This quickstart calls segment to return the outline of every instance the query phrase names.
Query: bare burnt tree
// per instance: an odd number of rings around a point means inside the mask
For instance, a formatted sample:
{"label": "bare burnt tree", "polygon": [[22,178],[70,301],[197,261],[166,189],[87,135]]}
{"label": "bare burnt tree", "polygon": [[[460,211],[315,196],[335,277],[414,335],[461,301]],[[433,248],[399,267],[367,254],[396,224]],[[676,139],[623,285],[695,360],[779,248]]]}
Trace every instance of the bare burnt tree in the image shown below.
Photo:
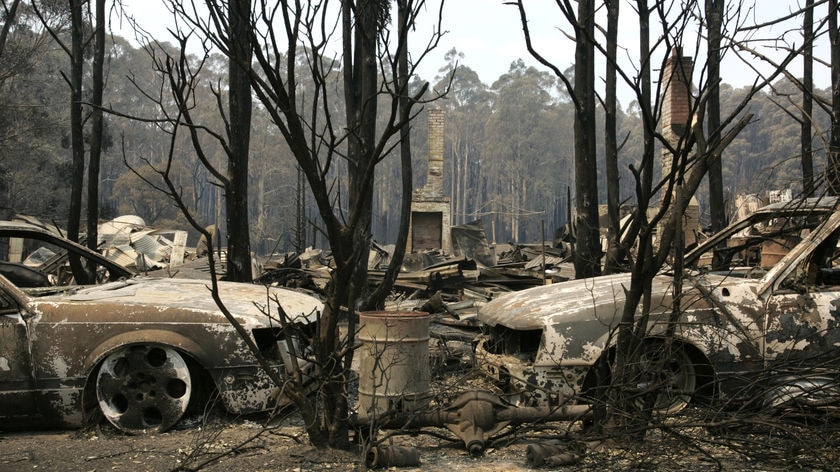
{"label": "bare burnt tree", "polygon": [[2,2],[3,12],[3,24],[1,29],[0,27],[0,56],[4,53],[9,34],[13,26],[17,24],[18,9],[20,5],[20,0],[13,0],[10,2],[4,1]]}
{"label": "bare burnt tree", "polygon": [[577,278],[589,277],[601,273],[600,256],[598,205],[597,172],[595,137],[595,95],[594,72],[595,58],[594,49],[595,11],[594,0],[580,0],[576,10],[569,0],[557,1],[558,9],[574,31],[575,47],[575,61],[574,78],[569,78],[567,74],[543,57],[533,46],[527,24],[527,15],[524,2],[519,0],[513,4],[518,7],[529,53],[541,63],[550,68],[564,84],[572,100],[575,110],[574,134],[575,138],[575,202],[576,214],[574,221],[574,256],[575,274]]}
{"label": "bare burnt tree", "polygon": [[[106,25],[105,8],[105,0],[94,0],[95,12],[93,20],[93,60],[91,72],[90,122],[91,120],[87,169],[87,184],[86,241],[87,247],[95,251],[98,250],[99,196],[100,163],[103,150],[105,133],[104,128],[103,97],[105,86],[105,29]],[[87,267],[88,277],[95,277],[95,267]]]}
{"label": "bare burnt tree", "polygon": [[831,83],[832,96],[831,115],[831,126],[828,150],[828,159],[826,171],[826,177],[828,192],[832,195],[840,195],[840,29],[838,29],[838,14],[840,14],[840,5],[837,0],[828,0],[828,32],[830,45]]}
{"label": "bare burnt tree", "polygon": [[[638,0],[635,5],[638,17],[640,42],[636,68],[617,66],[617,73],[624,86],[631,89],[638,100],[644,135],[644,153],[631,167],[635,182],[635,208],[622,242],[623,246],[635,248],[634,257],[629,263],[631,282],[625,289],[625,298],[617,329],[613,334],[614,356],[606,356],[601,383],[609,386],[599,399],[612,407],[604,416],[603,424],[625,434],[647,423],[655,399],[639,391],[639,385],[650,385],[652,366],[638,361],[665,358],[673,332],[658,343],[647,343],[648,321],[652,307],[651,286],[653,278],[667,262],[674,265],[674,317],[678,316],[682,279],[681,255],[684,247],[682,224],[687,207],[709,169],[718,162],[724,149],[750,121],[752,115],[743,113],[753,96],[782,73],[798,51],[787,51],[782,62],[772,64],[772,72],[758,77],[743,99],[719,121],[715,129],[703,130],[712,93],[720,82],[710,74],[701,74],[705,79],[692,88],[694,70],[683,61],[688,35],[706,36],[708,23],[699,1],[677,2]],[[664,130],[661,126],[664,92],[678,82],[692,94],[687,114]],[[746,47],[737,41],[751,31],[741,29],[740,9],[736,6],[721,21],[721,36],[727,39],[716,49],[719,54],[736,47]],[[517,1],[530,54],[554,70],[558,70],[538,53],[531,41],[524,4]],[[661,178],[657,179],[654,164],[658,159],[654,151],[658,144],[669,158],[663,162]],[[592,36],[591,41],[600,53],[609,58],[608,47]],[[651,20],[661,34],[651,43]],[[659,80],[651,80],[652,70],[660,71]],[[573,20],[561,6],[565,20]],[[584,30],[581,25],[570,25],[574,28]],[[699,44],[695,42],[695,52],[699,52]],[[648,352],[655,345],[656,353]],[[653,83],[659,87],[654,94]]]}
{"label": "bare burnt tree", "polygon": [[618,142],[616,118],[617,114],[616,69],[617,65],[619,0],[605,0],[607,11],[605,92],[603,101],[605,128],[604,134],[605,146],[605,162],[607,182],[608,242],[608,249],[605,259],[604,273],[608,274],[620,271],[623,250],[620,244],[621,235],[619,205],[620,195],[620,187],[618,163]]}
{"label": "bare burnt tree", "polygon": [[[725,6],[725,0],[705,0],[705,14],[707,25],[707,64],[709,88],[709,95],[706,113],[707,129],[713,130],[709,136],[709,145],[715,147],[720,138],[719,132],[721,115],[720,104],[720,91],[721,31]],[[721,230],[726,224],[725,205],[723,191],[722,163],[718,159],[711,164],[708,177],[709,193],[709,204],[711,220],[711,232],[714,233]]]}
{"label": "bare burnt tree", "polygon": [[[98,243],[99,187],[100,160],[104,144],[104,119],[102,104],[105,85],[104,76],[105,41],[105,0],[96,0],[91,7],[90,0],[71,0],[69,4],[70,28],[70,45],[62,40],[61,32],[52,27],[50,17],[46,12],[53,7],[49,4],[40,7],[37,1],[32,3],[34,10],[53,38],[67,54],[70,60],[70,72],[62,74],[70,89],[70,126],[72,161],[71,191],[67,227],[67,237],[76,242],[80,241],[85,175],[87,168],[87,184],[86,239],[88,247],[95,249]],[[94,269],[84,267],[79,259],[71,256],[69,261],[74,276],[79,283],[87,283],[95,278]],[[93,47],[93,62],[89,76],[91,81],[89,96],[85,94],[85,51]],[[91,125],[86,133],[85,125],[89,119]]]}
{"label": "bare burnt tree", "polygon": [[[293,154],[308,183],[319,212],[335,263],[316,333],[309,333],[310,351],[306,359],[315,369],[304,370],[297,364],[289,368],[290,376],[283,385],[284,392],[296,403],[304,419],[311,442],[318,446],[344,447],[348,444],[350,409],[347,391],[356,333],[356,310],[380,308],[403,260],[394,256],[384,282],[372,292],[368,289],[367,262],[371,239],[371,217],[375,167],[395,152],[417,112],[412,111],[427,89],[408,90],[408,80],[425,54],[435,47],[440,34],[434,32],[410,63],[408,36],[425,4],[422,0],[399,2],[396,29],[390,16],[390,2],[366,0],[334,4],[282,2],[276,4],[258,3],[250,14],[247,33],[253,59],[249,64],[238,62],[247,72],[251,90]],[[182,125],[194,143],[201,143],[200,134],[208,134],[220,145],[224,145],[223,136],[202,128],[191,113],[197,66],[187,56],[187,44],[192,38],[232,59],[230,31],[231,14],[226,2],[206,2],[207,13],[187,2],[168,2],[180,26],[173,31],[180,50],[177,57],[163,53],[164,48],[154,48],[160,71],[173,95],[178,111],[167,122]],[[403,199],[411,197],[411,178],[403,177]],[[408,231],[401,231],[395,256],[403,252]],[[410,171],[410,156],[406,148],[402,150],[404,175]],[[407,221],[409,204],[402,202],[402,221]],[[332,47],[338,47],[340,61],[332,56]]]}
{"label": "bare burnt tree", "polygon": [[[69,210],[67,230],[69,239],[79,242],[85,169],[85,150],[84,135],[83,98],[84,36],[84,24],[83,7],[88,2],[75,0],[70,2],[71,8],[71,42],[70,51],[71,69],[69,78],[71,107],[70,105],[71,139],[73,162],[71,199]],[[69,262],[76,279],[81,283],[88,283],[90,275],[82,265],[78,258],[71,257]]]}
{"label": "bare burnt tree", "polygon": [[[575,277],[588,277],[601,273],[600,253],[596,150],[595,95],[595,62],[593,41],[595,20],[595,0],[579,0],[577,16],[580,21],[574,22],[576,40],[575,59],[574,92],[570,95],[575,96],[575,182],[577,215],[575,219]],[[566,7],[572,6],[567,2]]]}
{"label": "bare burnt tree", "polygon": [[813,78],[813,63],[814,17],[813,12],[814,0],[806,0],[803,21],[803,73],[801,127],[800,143],[803,186],[803,193],[805,197],[814,196],[813,145],[812,127],[813,113],[813,93],[814,89]]}
{"label": "bare burnt tree", "polygon": [[[648,415],[653,401],[649,395],[645,402],[639,402],[635,387],[649,380],[651,366],[641,367],[640,356],[650,356],[645,338],[651,306],[650,285],[652,279],[669,260],[673,271],[673,321],[679,316],[683,280],[682,253],[684,249],[682,221],[690,200],[713,164],[720,161],[723,151],[741,130],[750,123],[752,115],[745,112],[753,96],[785,73],[789,64],[802,50],[783,50],[783,60],[775,63],[760,55],[756,57],[772,66],[769,73],[759,74],[740,102],[721,118],[717,128],[703,130],[702,126],[710,106],[710,100],[720,81],[710,74],[698,86],[682,129],[676,136],[666,136],[657,131],[651,135],[672,157],[670,168],[663,168],[662,178],[655,187],[638,186],[639,182],[649,181],[643,172],[636,172],[638,202],[658,191],[660,198],[659,205],[651,218],[646,220],[649,205],[638,205],[632,222],[645,221],[638,233],[631,229],[630,234],[638,234],[636,260],[631,267],[631,285],[625,294],[626,299],[617,333],[615,361],[611,367],[613,391],[608,396],[610,404],[621,406],[616,410],[626,412],[642,412],[625,416],[612,414],[611,423],[627,433]],[[682,37],[693,19],[703,18],[697,3],[690,4],[685,16],[669,14],[669,2],[657,2],[653,8],[659,21],[673,17],[673,22],[658,25],[668,34],[663,36],[661,44],[671,51],[682,51]],[[727,28],[727,46],[721,45],[720,50],[755,51],[739,41],[739,34],[749,34],[755,26],[744,26],[740,8],[733,7],[721,22],[722,31]],[[675,327],[673,322],[664,341],[664,348],[669,350]],[[663,89],[672,85],[677,76],[659,78]],[[651,238],[650,228],[658,226],[655,246]],[[661,109],[660,99],[653,99],[651,110]],[[656,115],[643,118],[646,123],[656,123]],[[703,20],[697,22],[697,28],[703,30]],[[642,51],[653,50],[642,43]],[[646,133],[652,132],[646,125]],[[647,169],[643,161],[641,169]],[[664,63],[660,70],[666,70]],[[662,91],[655,96],[662,97]]]}
{"label": "bare burnt tree", "polygon": [[[71,177],[72,183],[67,228],[67,236],[71,241],[79,242],[85,169],[85,156],[83,110],[83,73],[84,59],[83,55],[84,43],[84,22],[83,7],[87,2],[83,0],[71,0],[70,5],[71,27],[71,45],[63,47],[69,54],[71,65],[69,77],[64,77],[68,80],[70,87],[70,126],[73,169]],[[88,283],[87,273],[78,258],[71,257],[69,263],[78,282],[83,284]]]}
{"label": "bare burnt tree", "polygon": [[230,143],[230,151],[227,162],[227,176],[225,180],[225,193],[227,241],[227,278],[232,281],[247,282],[252,281],[252,273],[249,218],[248,181],[252,103],[250,84],[248,76],[252,55],[250,39],[251,0],[233,0],[228,3],[228,17],[217,21],[228,23],[229,36],[227,36],[228,48],[228,105],[230,120],[227,126]]}
{"label": "bare burnt tree", "polygon": [[[173,103],[186,109],[178,116],[184,126],[180,133],[188,134],[197,161],[189,165],[203,168],[208,172],[211,184],[223,189],[226,245],[224,278],[231,281],[251,282],[253,278],[249,214],[249,181],[250,141],[253,103],[249,76],[253,54],[251,29],[252,5],[251,0],[238,0],[231,2],[217,2],[214,8],[206,9],[194,2],[169,2],[168,9],[175,14],[176,26],[171,32],[176,45],[174,52],[169,44],[160,44],[128,15],[127,19],[140,39],[146,42],[146,49],[156,65],[157,72],[171,78],[163,87],[173,88]],[[207,59],[220,51],[227,60],[227,84],[207,82]],[[215,115],[208,119],[200,109],[203,104],[196,103],[196,90],[203,85],[209,85],[210,93],[214,98]],[[223,32],[214,38],[215,42],[192,31],[184,31],[182,19],[198,22],[202,27]],[[150,100],[163,108],[166,102],[148,84],[133,83]],[[213,240],[208,240],[208,247],[221,246],[219,232],[212,231]],[[166,123],[173,123],[171,112],[167,111],[161,120]],[[201,228],[220,225],[219,221],[206,222]],[[202,53],[204,57],[190,57],[190,53]],[[133,116],[134,120],[147,120],[151,118]],[[119,110],[109,110],[113,113],[122,114]],[[217,220],[223,216],[217,211]]]}

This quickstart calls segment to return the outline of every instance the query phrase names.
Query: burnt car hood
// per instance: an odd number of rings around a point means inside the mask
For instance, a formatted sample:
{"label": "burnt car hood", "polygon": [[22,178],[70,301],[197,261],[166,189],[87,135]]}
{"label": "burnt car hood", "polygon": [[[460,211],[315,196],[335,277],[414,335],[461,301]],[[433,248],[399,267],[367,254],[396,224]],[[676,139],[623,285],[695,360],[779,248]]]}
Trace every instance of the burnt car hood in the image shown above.
{"label": "burnt car hood", "polygon": [[[568,281],[505,294],[484,305],[479,312],[478,319],[483,323],[490,326],[500,325],[513,329],[522,330],[541,329],[545,326],[589,321],[595,319],[610,325],[620,319],[625,299],[624,288],[629,289],[631,276],[628,272],[620,274]],[[669,295],[673,285],[671,276],[656,276],[653,281],[652,292],[654,306],[661,305]]]}
{"label": "burnt car hood", "polygon": [[[129,279],[95,286],[85,287],[62,293],[30,298],[29,305],[37,314],[55,313],[60,315],[62,307],[69,305],[88,305],[91,311],[87,315],[93,315],[97,311],[100,317],[110,304],[117,304],[123,307],[135,307],[135,310],[122,310],[121,317],[132,318],[142,316],[144,321],[212,322],[227,323],[212,297],[208,281],[172,278],[137,277]],[[237,319],[246,324],[264,324],[267,317],[264,310],[277,317],[276,299],[280,303],[287,315],[296,321],[314,321],[323,304],[313,296],[287,289],[245,283],[219,282],[220,297],[226,307]]]}
{"label": "burnt car hood", "polygon": [[[620,317],[625,303],[625,290],[630,288],[631,276],[627,273],[568,281],[506,294],[488,303],[479,311],[478,320],[489,326],[501,325],[513,329],[524,330],[541,329],[546,326],[564,325],[592,321],[612,328]],[[693,271],[684,280],[684,290],[700,289],[702,284],[706,288],[698,291],[711,294],[722,293],[724,288],[738,287],[735,292],[744,294],[740,302],[745,303],[771,294],[813,251],[815,247],[840,228],[840,211],[834,211],[819,227],[812,231],[759,279],[748,278],[745,273],[742,277],[719,273]],[[670,310],[674,276],[662,273],[652,279],[651,302],[652,312]],[[686,264],[691,262],[722,240],[716,236],[706,241],[698,248],[686,255]],[[717,234],[727,234],[744,226],[740,222]],[[810,204],[794,208],[808,214],[814,207]],[[765,213],[780,207],[769,206],[761,213]],[[749,223],[754,223],[754,219],[744,219]],[[831,198],[830,203],[837,201]]]}

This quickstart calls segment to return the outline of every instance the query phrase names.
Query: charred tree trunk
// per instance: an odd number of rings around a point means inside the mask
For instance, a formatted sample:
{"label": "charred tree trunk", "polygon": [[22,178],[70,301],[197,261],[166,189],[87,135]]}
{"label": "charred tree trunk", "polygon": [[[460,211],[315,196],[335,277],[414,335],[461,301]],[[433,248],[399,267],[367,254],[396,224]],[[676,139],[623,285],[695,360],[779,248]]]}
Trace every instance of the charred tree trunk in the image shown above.
{"label": "charred tree trunk", "polygon": [[831,127],[826,174],[827,190],[830,195],[840,195],[840,30],[838,30],[838,0],[829,0],[828,5],[829,30],[831,63],[831,78],[832,98]]}
{"label": "charred tree trunk", "polygon": [[[371,295],[364,308],[368,310],[380,310],[384,308],[385,299],[389,294],[398,275],[404,258],[407,242],[411,211],[413,184],[410,126],[404,126],[400,131],[400,150],[402,195],[401,193],[399,228],[392,259],[384,275],[383,281]],[[408,92],[409,78],[408,53],[408,36],[410,13],[410,2],[406,0],[397,0],[399,44],[404,45],[397,50],[397,73],[395,77],[398,88],[400,121],[408,123],[413,105],[411,96]]]}
{"label": "charred tree trunk", "polygon": [[578,5],[578,22],[575,26],[576,41],[574,90],[577,97],[576,116],[574,127],[575,145],[575,190],[577,214],[575,220],[575,232],[576,240],[574,266],[576,278],[590,277],[600,273],[600,255],[598,209],[596,148],[595,143],[596,138],[594,66],[594,0],[579,0]]}
{"label": "charred tree trunk", "polygon": [[4,11],[5,17],[3,25],[0,28],[0,56],[5,52],[5,48],[10,30],[17,25],[17,12],[20,4],[20,0],[14,0],[6,6],[4,3]]}
{"label": "charred tree trunk", "polygon": [[806,0],[803,24],[803,96],[801,126],[801,160],[803,179],[803,193],[806,198],[814,195],[813,155],[812,148],[813,84],[813,43],[814,39],[813,26],[813,0]]}
{"label": "charred tree trunk", "polygon": [[620,232],[619,207],[620,187],[618,165],[617,122],[616,68],[619,4],[619,0],[606,0],[607,10],[607,50],[604,110],[605,118],[605,141],[608,219],[608,249],[605,262],[605,274],[619,272],[624,256],[624,252],[620,243]]}
{"label": "charred tree trunk", "polygon": [[[639,32],[641,67],[638,95],[644,132],[644,149],[640,169],[632,168],[636,183],[638,207],[635,211],[632,225],[623,241],[636,241],[637,251],[634,263],[631,267],[631,284],[625,291],[625,304],[617,331],[616,354],[612,372],[610,388],[606,393],[610,403],[617,406],[619,411],[634,411],[633,396],[626,388],[634,384],[636,372],[634,368],[642,342],[638,335],[639,329],[636,318],[637,307],[645,314],[649,309],[650,287],[657,268],[653,268],[653,225],[648,221],[647,212],[652,196],[654,149],[654,139],[656,127],[656,118],[653,111],[651,87],[649,38],[650,32],[649,20],[650,11],[646,0],[636,0],[639,19]],[[608,427],[627,433],[637,425],[646,423],[647,418],[641,417],[630,418],[623,415],[609,415],[605,420]],[[640,440],[645,436],[635,435]]]}
{"label": "charred tree trunk", "polygon": [[[91,124],[91,129],[88,171],[87,226],[87,247],[96,251],[98,246],[99,196],[99,184],[100,166],[104,137],[104,123],[102,106],[104,89],[105,24],[105,0],[95,0],[95,11],[94,54],[92,71]],[[95,276],[95,268],[88,268],[88,277],[92,280]]]}
{"label": "charred tree trunk", "polygon": [[[70,0],[71,27],[71,46],[70,50],[71,70],[68,80],[71,89],[70,98],[70,115],[72,159],[71,192],[67,228],[67,236],[70,240],[78,242],[80,237],[80,232],[82,209],[82,200],[85,171],[85,151],[82,97],[84,33],[83,8],[86,0]],[[71,255],[69,262],[77,283],[83,284],[87,283],[86,270],[79,258]]]}
{"label": "charred tree trunk", "polygon": [[348,447],[348,414],[349,408],[346,381],[353,355],[351,351],[343,354],[338,324],[341,317],[348,320],[348,342],[353,342],[356,325],[355,310],[363,292],[367,290],[367,255],[370,247],[373,192],[371,183],[374,167],[373,150],[376,133],[376,93],[378,84],[376,46],[380,2],[376,0],[362,0],[355,2],[349,0],[342,2],[343,56],[344,60],[345,113],[349,135],[348,143],[349,215],[345,215],[345,223],[334,230],[338,233],[330,236],[331,248],[335,256],[336,268],[328,291],[326,306],[319,328],[315,352],[323,367],[322,415],[327,425],[324,432],[327,436],[315,439],[333,447]]}
{"label": "charred tree trunk", "polygon": [[[708,28],[707,49],[707,62],[709,74],[708,80],[709,86],[709,98],[707,104],[707,129],[710,134],[708,141],[710,147],[715,147],[720,138],[721,115],[720,106],[720,68],[721,32],[724,9],[724,0],[706,0],[705,8]],[[710,166],[708,178],[710,211],[711,215],[711,232],[715,233],[722,229],[726,226],[726,217],[723,187],[722,166],[720,160],[715,160]]]}
{"label": "charred tree trunk", "polygon": [[305,176],[299,165],[296,168],[296,216],[295,239],[295,251],[302,254],[306,248],[306,231],[307,227],[306,216],[306,193],[305,185],[306,183]]}
{"label": "charred tree trunk", "polygon": [[251,0],[234,0],[229,3],[230,13],[230,23],[229,94],[228,98],[230,117],[229,131],[231,151],[228,160],[228,178],[226,183],[227,237],[227,279],[240,282],[252,282],[248,193],[248,179],[250,132],[252,105],[249,71],[251,59],[250,26]]}
{"label": "charred tree trunk", "polygon": [[[168,3],[187,24],[204,34],[247,74],[253,92],[292,152],[309,187],[336,265],[326,289],[326,299],[315,332],[305,334],[311,348],[313,371],[305,372],[292,366],[292,378],[282,387],[294,401],[305,422],[310,441],[318,447],[348,447],[350,422],[348,388],[355,344],[357,310],[377,305],[376,298],[368,293],[367,262],[370,247],[375,168],[388,154],[397,135],[411,123],[410,107],[425,93],[425,88],[404,101],[409,71],[405,49],[393,55],[383,30],[390,19],[390,3],[380,0],[341,0],[339,10],[311,8],[303,3],[262,5],[263,14],[251,16],[242,29],[226,28],[229,13],[231,24],[237,24],[250,2],[243,0],[228,7],[227,2],[205,1],[218,22],[209,24],[175,1]],[[173,85],[183,119],[202,165],[229,191],[227,180],[247,175],[246,161],[237,160],[228,173],[217,171],[201,148],[201,128],[191,119],[190,95],[181,93],[180,83],[194,83],[189,68],[182,66],[187,39],[193,34],[191,30],[180,35],[182,60],[167,59],[158,62],[165,74],[183,76]],[[332,24],[332,13],[340,13],[341,55],[345,121],[332,119],[340,100],[332,99],[336,89],[330,78],[336,71],[335,58],[325,56],[323,48],[336,33],[311,27],[316,24]],[[405,40],[422,4],[407,0],[398,7],[409,16],[400,29],[400,48],[407,48]],[[377,100],[391,100],[386,124],[377,129]],[[247,112],[244,95],[239,102],[230,104],[231,125],[239,125],[243,120],[234,118],[234,109],[239,107],[241,116]],[[387,86],[379,87],[380,73],[386,75],[398,69],[396,57],[401,57],[400,71]],[[300,93],[303,78],[316,89],[311,104]],[[236,68],[231,65],[231,95],[238,79]],[[241,157],[231,143],[228,158]],[[307,50],[307,62],[299,61],[302,48]],[[250,46],[236,42],[247,36]],[[235,214],[228,208],[231,221]],[[391,284],[381,291],[390,292]]]}

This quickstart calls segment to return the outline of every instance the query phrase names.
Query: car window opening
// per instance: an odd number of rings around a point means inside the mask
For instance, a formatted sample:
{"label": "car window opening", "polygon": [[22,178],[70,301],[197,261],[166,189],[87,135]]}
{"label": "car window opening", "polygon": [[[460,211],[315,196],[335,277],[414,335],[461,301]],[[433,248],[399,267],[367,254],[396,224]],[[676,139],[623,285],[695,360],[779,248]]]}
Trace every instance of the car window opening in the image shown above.
{"label": "car window opening", "polygon": [[539,349],[542,337],[542,330],[538,329],[534,330],[517,330],[498,325],[492,328],[491,338],[494,342],[489,347],[490,352],[494,354],[500,354],[520,356],[526,356],[530,361],[534,360]]}

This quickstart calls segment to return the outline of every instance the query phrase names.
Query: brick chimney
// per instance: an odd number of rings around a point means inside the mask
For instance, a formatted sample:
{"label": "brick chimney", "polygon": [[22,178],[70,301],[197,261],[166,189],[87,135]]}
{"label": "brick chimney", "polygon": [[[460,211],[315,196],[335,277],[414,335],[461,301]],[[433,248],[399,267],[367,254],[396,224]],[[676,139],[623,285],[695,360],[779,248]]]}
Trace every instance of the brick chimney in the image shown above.
{"label": "brick chimney", "polygon": [[[691,90],[691,79],[693,71],[693,61],[691,57],[683,56],[681,48],[677,47],[672,50],[671,56],[666,60],[662,76],[664,91],[662,109],[662,133],[673,148],[677,148],[681,138],[686,142],[686,132],[691,132],[690,125],[692,101]],[[699,230],[699,203],[693,196],[683,215],[684,244],[689,245],[696,242],[696,235]],[[662,167],[663,177],[670,173],[673,163],[673,154],[668,148],[663,146],[662,151]]]}
{"label": "brick chimney", "polygon": [[428,170],[426,182],[423,187],[414,191],[412,199],[412,208],[409,232],[409,240],[406,248],[408,252],[432,249],[439,249],[447,253],[451,253],[451,210],[449,198],[445,196],[443,191],[444,161],[445,111],[437,108],[427,109],[428,119]]}
{"label": "brick chimney", "polygon": [[431,198],[443,196],[443,176],[444,154],[444,111],[438,108],[428,109],[428,172],[423,194]]}
{"label": "brick chimney", "polygon": [[[691,107],[691,78],[693,70],[693,61],[691,57],[682,56],[682,49],[677,47],[672,50],[672,55],[666,61],[662,77],[664,89],[662,112],[662,126],[663,136],[675,147],[689,126],[689,118]],[[663,147],[662,157],[663,175],[667,175],[670,171],[672,164],[673,156],[667,149]]]}

